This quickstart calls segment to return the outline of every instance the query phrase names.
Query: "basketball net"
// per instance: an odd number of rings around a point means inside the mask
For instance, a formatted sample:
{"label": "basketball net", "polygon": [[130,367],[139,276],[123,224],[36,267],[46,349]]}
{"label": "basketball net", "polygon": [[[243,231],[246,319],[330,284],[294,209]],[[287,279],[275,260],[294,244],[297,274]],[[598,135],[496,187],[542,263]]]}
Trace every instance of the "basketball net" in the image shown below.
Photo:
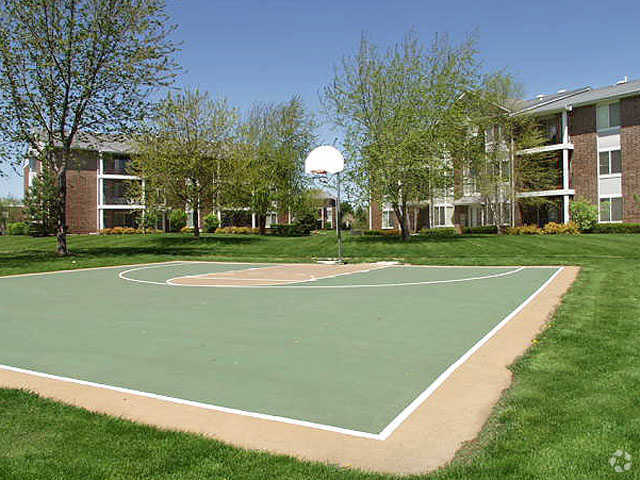
{"label": "basketball net", "polygon": [[327,171],[325,170],[312,170],[311,173],[315,175],[326,175],[327,173]]}

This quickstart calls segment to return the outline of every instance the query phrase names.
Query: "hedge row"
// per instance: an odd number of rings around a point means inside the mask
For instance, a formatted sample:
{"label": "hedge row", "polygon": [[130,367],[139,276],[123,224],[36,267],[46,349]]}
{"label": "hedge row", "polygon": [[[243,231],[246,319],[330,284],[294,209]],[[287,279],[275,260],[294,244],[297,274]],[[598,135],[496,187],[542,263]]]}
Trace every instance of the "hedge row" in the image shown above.
{"label": "hedge row", "polygon": [[464,226],[462,230],[464,234],[498,234],[498,227],[494,225],[484,225],[486,226],[481,226],[465,227]]}
{"label": "hedge row", "polygon": [[569,222],[566,224],[562,224],[554,222],[548,222],[542,229],[536,225],[527,225],[507,228],[507,233],[510,235],[548,235],[563,234],[576,235],[580,233],[578,225],[573,222]]}
{"label": "hedge row", "polygon": [[605,223],[601,224],[596,224],[589,233],[640,233],[640,223]]}
{"label": "hedge row", "polygon": [[450,227],[441,227],[443,228],[438,228],[424,229],[420,230],[419,235],[421,236],[425,236],[439,238],[443,238],[454,237],[458,235],[456,228]]}
{"label": "hedge row", "polygon": [[304,236],[310,233],[306,226],[298,223],[292,224],[272,224],[270,228],[272,234],[278,236],[290,237],[297,236]]}
{"label": "hedge row", "polygon": [[127,227],[116,226],[111,228],[105,228],[100,231],[101,234],[106,235],[124,235],[150,233],[162,233],[162,230],[159,230],[151,228],[147,228],[146,230]]}

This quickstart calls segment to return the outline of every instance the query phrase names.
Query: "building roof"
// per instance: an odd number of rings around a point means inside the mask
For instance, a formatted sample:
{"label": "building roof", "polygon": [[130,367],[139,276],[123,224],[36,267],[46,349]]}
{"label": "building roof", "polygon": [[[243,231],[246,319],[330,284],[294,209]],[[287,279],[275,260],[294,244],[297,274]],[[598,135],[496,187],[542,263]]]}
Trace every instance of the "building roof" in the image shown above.
{"label": "building roof", "polygon": [[568,106],[577,106],[593,104],[610,99],[640,94],[640,80],[632,81],[594,89],[589,86],[569,91],[559,92],[555,94],[536,97],[535,99],[521,101],[515,103],[514,114],[530,113],[537,114],[553,113],[562,110]]}
{"label": "building roof", "polygon": [[79,132],[76,136],[72,146],[72,148],[103,151],[107,152],[127,154],[128,153],[132,153],[133,149],[130,138],[123,134],[96,134],[83,132]]}

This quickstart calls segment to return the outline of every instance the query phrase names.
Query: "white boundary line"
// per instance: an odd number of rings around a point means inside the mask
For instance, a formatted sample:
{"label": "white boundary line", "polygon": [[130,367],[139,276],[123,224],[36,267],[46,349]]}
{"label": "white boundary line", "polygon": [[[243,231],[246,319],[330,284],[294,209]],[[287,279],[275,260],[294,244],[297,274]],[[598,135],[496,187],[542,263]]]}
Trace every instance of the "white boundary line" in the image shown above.
{"label": "white boundary line", "polygon": [[[71,383],[136,395],[179,404],[255,418],[301,426],[369,439],[384,441],[418,408],[429,398],[446,379],[488,341],[539,294],[563,271],[565,267],[561,267],[532,294],[455,362],[451,365],[379,433],[375,434],[307,421],[219,406],[120,387],[39,372],[0,364],[0,369]],[[520,271],[526,267],[521,267],[516,271]],[[167,266],[164,264],[156,266]]]}
{"label": "white boundary line", "polygon": [[138,283],[177,287],[216,288],[254,289],[259,288],[298,289],[332,289],[396,287],[441,284],[455,283],[498,278],[518,273],[524,270],[526,266],[521,266],[515,269],[495,274],[458,279],[415,282],[395,283],[336,285],[298,285],[301,283],[307,283],[327,278],[333,278],[345,275],[353,275],[359,273],[365,273],[386,268],[390,268],[393,266],[387,266],[354,272],[347,272],[331,276],[319,277],[313,279],[295,281],[296,285],[194,285],[180,284],[173,282],[179,278],[186,278],[201,277],[208,274],[202,274],[190,276],[174,277],[162,282],[134,279],[126,276],[126,274],[136,271],[152,268],[159,268],[166,265],[154,265],[147,267],[144,266],[126,270],[119,273],[119,279]]}
{"label": "white boundary line", "polygon": [[104,384],[49,374],[31,370],[0,364],[0,369],[65,382],[139,396],[184,405],[227,413],[235,414],[264,420],[273,421],[306,427],[359,437],[378,440],[382,440],[379,434],[375,434],[328,425],[285,417],[248,411],[193,401],[162,395]]}
{"label": "white boundary line", "polygon": [[384,428],[379,434],[382,440],[386,440],[418,407],[422,405],[447,378],[480,348],[488,341],[514,317],[523,309],[558,276],[565,269],[561,266],[556,272],[522,303],[482,338],[449,367],[411,403]]}
{"label": "white boundary line", "polygon": [[189,263],[188,261],[176,260],[177,261],[158,262],[135,264],[130,264],[95,267],[91,267],[72,269],[59,270],[18,274],[0,276],[0,280],[5,279],[36,276],[50,275],[54,274],[79,272],[101,270],[140,266],[150,266],[154,265],[163,266],[169,266],[172,264],[180,264]]}

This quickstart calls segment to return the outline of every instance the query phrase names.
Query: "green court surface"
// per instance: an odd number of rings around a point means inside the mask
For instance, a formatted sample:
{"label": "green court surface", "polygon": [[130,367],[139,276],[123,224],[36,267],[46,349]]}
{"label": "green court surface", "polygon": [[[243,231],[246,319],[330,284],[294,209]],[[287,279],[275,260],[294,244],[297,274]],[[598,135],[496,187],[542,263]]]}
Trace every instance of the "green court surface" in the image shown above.
{"label": "green court surface", "polygon": [[123,267],[0,278],[0,361],[2,365],[264,415],[275,416],[378,436],[455,363],[551,278],[559,268],[389,266],[385,268],[290,285],[234,288],[166,285],[166,281],[174,277],[257,268],[257,264],[175,263],[134,267]]}

